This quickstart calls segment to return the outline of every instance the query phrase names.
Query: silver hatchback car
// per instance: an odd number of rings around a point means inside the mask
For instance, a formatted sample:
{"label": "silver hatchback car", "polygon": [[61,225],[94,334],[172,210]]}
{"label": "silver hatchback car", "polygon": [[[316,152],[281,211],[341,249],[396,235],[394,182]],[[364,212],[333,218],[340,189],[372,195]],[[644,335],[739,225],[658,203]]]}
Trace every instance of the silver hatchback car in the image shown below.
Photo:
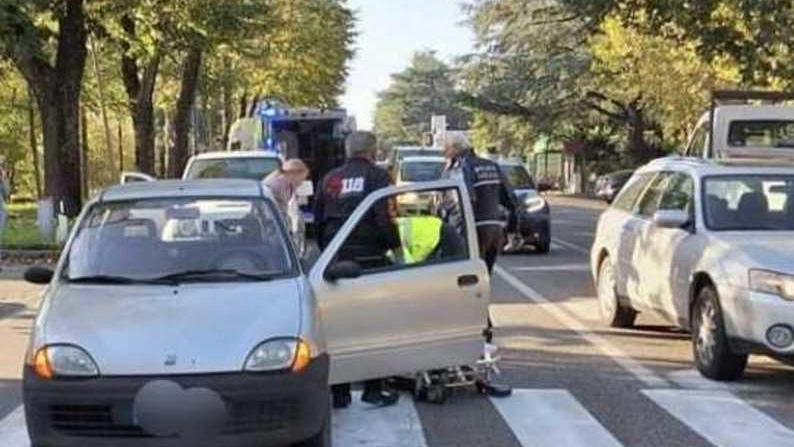
{"label": "silver hatchback car", "polygon": [[[35,267],[25,275],[30,282],[49,283],[32,333],[22,384],[31,446],[63,447],[120,446],[331,446],[328,384],[351,382],[475,362],[482,351],[481,331],[486,325],[489,283],[484,264],[479,260],[471,208],[465,187],[454,180],[378,191],[365,200],[310,269],[296,257],[283,222],[268,192],[251,180],[206,180],[136,183],[109,188],[84,208],[54,272]],[[459,206],[465,221],[457,223],[456,250],[439,250],[419,262],[381,262],[376,269],[340,255],[360,222],[370,216],[371,208],[417,192],[439,193]]]}

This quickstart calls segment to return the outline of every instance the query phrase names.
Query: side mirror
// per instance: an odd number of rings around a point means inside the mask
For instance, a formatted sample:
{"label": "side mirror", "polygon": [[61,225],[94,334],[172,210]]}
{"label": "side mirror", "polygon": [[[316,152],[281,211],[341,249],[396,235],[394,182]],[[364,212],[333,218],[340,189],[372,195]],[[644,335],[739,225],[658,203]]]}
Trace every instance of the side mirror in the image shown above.
{"label": "side mirror", "polygon": [[28,282],[33,284],[42,285],[46,285],[50,283],[54,276],[54,271],[48,268],[38,267],[31,267],[25,271],[24,275],[24,279]]}
{"label": "side mirror", "polygon": [[327,268],[324,274],[325,279],[330,282],[334,282],[340,279],[352,279],[360,277],[362,275],[363,271],[362,267],[357,263],[352,261],[341,261],[333,264]]}
{"label": "side mirror", "polygon": [[660,228],[678,229],[682,228],[690,223],[690,216],[688,212],[681,210],[659,210],[654,214],[653,219],[654,225]]}

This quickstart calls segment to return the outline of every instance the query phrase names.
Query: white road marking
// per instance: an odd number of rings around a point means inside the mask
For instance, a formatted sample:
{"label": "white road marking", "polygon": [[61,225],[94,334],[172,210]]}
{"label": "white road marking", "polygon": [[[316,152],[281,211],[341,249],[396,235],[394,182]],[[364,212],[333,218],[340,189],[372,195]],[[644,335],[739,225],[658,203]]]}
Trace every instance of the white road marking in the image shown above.
{"label": "white road marking", "polygon": [[422,424],[416,411],[411,397],[407,395],[402,395],[397,405],[389,407],[376,407],[360,402],[361,393],[356,391],[353,395],[353,404],[347,409],[335,410],[332,416],[333,426],[333,444],[339,446],[382,447],[428,447],[422,428]]}
{"label": "white road marking", "polygon": [[621,447],[621,443],[606,429],[566,390],[528,390],[514,390],[511,397],[502,399],[492,398],[492,402],[523,447],[536,446],[577,447]]}
{"label": "white road marking", "polygon": [[588,326],[572,315],[561,306],[551,301],[499,266],[496,266],[494,272],[531,301],[537,304],[543,304],[545,309],[550,313],[561,323],[569,329],[576,332],[600,351],[611,358],[622,367],[633,375],[647,386],[658,388],[669,388],[669,382],[656,374],[603,337],[591,332]]}
{"label": "white road marking", "polygon": [[589,248],[582,247],[576,244],[564,241],[557,238],[552,238],[553,242],[564,247],[577,252],[588,255],[591,253]]}
{"label": "white road marking", "polygon": [[510,270],[517,271],[531,272],[536,271],[558,271],[571,272],[569,271],[578,272],[590,272],[590,265],[586,263],[578,263],[576,264],[563,264],[557,265],[535,266],[521,267],[517,268],[513,268]]}
{"label": "white road marking", "polygon": [[7,415],[4,419],[0,421],[0,438],[4,447],[30,447],[30,442],[27,434],[24,411],[24,407],[20,405],[13,411]]}
{"label": "white road marking", "polygon": [[726,391],[668,390],[645,390],[644,394],[690,428],[713,444],[722,447],[789,447],[794,445],[794,432],[759,410],[753,407]]}

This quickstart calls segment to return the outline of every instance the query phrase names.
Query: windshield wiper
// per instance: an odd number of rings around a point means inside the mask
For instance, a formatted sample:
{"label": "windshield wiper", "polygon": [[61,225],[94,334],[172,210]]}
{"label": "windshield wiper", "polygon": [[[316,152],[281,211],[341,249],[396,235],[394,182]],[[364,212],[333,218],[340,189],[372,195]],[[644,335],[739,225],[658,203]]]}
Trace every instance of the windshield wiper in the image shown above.
{"label": "windshield wiper", "polygon": [[209,280],[221,278],[225,279],[230,277],[236,279],[255,281],[269,281],[275,278],[276,274],[267,272],[257,273],[246,272],[230,269],[208,269],[204,270],[192,270],[175,273],[156,278],[154,280],[171,281],[196,280]]}
{"label": "windshield wiper", "polygon": [[67,277],[66,279],[69,283],[82,284],[97,284],[120,285],[173,285],[176,283],[171,280],[158,278],[154,279],[143,279],[120,276],[102,275],[93,275],[74,278]]}

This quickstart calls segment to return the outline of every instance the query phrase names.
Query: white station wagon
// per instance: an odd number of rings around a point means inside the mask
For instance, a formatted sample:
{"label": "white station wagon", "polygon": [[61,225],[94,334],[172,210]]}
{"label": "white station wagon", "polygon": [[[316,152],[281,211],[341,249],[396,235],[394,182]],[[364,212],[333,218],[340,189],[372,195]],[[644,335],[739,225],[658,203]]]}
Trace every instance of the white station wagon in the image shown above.
{"label": "white station wagon", "polygon": [[794,356],[794,167],[772,161],[714,161],[691,158],[665,158],[654,161],[637,171],[610,208],[601,217],[591,255],[591,262],[603,319],[612,327],[631,327],[639,312],[656,312],[678,326],[691,331],[696,366],[704,376],[719,380],[733,380],[742,376],[749,354],[763,353],[791,362]]}

